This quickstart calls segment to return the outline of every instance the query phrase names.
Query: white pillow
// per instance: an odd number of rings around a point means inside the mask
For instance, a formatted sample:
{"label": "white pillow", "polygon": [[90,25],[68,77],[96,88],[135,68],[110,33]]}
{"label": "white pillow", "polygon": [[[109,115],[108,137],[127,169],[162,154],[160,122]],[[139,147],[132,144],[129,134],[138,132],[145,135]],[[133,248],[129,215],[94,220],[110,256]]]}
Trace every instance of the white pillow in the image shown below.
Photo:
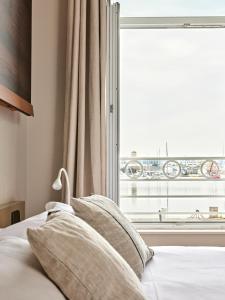
{"label": "white pillow", "polygon": [[134,272],[126,262],[107,241],[90,226],[80,218],[64,212],[59,212],[51,215],[46,223],[38,228],[34,229],[28,228],[27,236],[33,251],[48,275],[60,288],[69,300],[146,300],[141,284]]}
{"label": "white pillow", "polygon": [[115,203],[108,198],[100,195],[91,195],[93,196],[84,197],[77,199],[75,198],[71,199],[71,203],[76,213],[76,216],[82,219],[90,225],[109,242],[120,255],[124,258],[140,279],[142,275],[146,264],[153,257],[154,253],[152,249],[146,245],[141,236]]}
{"label": "white pillow", "polygon": [[0,238],[0,243],[0,299],[15,300],[47,300],[51,299],[58,300],[65,300],[65,298],[56,286],[46,277],[40,264],[32,252],[29,244],[26,240],[14,237],[8,237],[6,238]]}
{"label": "white pillow", "polygon": [[70,205],[60,202],[48,202],[45,206],[46,211],[50,212],[49,213],[58,211],[62,211],[67,212],[74,215],[74,209]]}

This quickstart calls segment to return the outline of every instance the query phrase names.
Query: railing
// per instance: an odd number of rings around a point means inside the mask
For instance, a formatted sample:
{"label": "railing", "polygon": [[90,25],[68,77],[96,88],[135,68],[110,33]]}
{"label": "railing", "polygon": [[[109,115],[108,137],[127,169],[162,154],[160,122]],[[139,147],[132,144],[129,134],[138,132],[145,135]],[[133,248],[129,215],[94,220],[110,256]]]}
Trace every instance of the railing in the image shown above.
{"label": "railing", "polygon": [[160,158],[146,157],[125,157],[120,159],[121,180],[168,180],[225,180],[225,157],[164,157]]}
{"label": "railing", "polygon": [[[124,211],[132,217],[150,222],[225,222],[225,182],[225,157],[163,157],[159,158],[153,157],[122,157],[120,160],[120,201],[123,201]],[[189,202],[183,203],[184,210],[171,209],[171,202],[183,200]],[[197,187],[195,189],[198,193],[188,192],[189,188],[197,185],[197,182],[201,183],[200,193]],[[139,210],[132,209],[132,205],[128,200],[138,200]],[[148,200],[156,200],[163,203],[153,206],[146,204]],[[149,186],[151,183],[160,184],[160,187],[153,186],[150,190]],[[193,205],[193,211],[190,207],[190,201],[195,201]],[[204,210],[207,203],[208,211]],[[219,187],[214,187],[218,181]],[[144,199],[145,204],[140,204]],[[204,205],[200,201],[204,200]]]}

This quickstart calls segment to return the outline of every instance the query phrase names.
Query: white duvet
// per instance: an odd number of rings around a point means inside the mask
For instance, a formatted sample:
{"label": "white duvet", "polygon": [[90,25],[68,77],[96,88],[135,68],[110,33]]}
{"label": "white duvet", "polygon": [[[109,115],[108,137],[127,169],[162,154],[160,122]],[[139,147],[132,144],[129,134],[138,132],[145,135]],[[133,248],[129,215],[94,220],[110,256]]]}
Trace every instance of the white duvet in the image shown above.
{"label": "white duvet", "polygon": [[27,239],[27,228],[29,227],[33,228],[38,227],[44,223],[46,221],[47,217],[47,212],[44,212],[42,213],[27,219],[26,220],[13,225],[7,227],[3,229],[0,229],[0,237],[14,236],[22,238]]}
{"label": "white duvet", "polygon": [[0,299],[3,300],[65,300],[65,298],[58,288],[48,279],[35,256],[33,254],[28,242],[24,239],[12,237],[8,237],[6,238],[0,238]]}
{"label": "white duvet", "polygon": [[151,262],[146,267],[142,282],[144,289],[150,300],[225,300],[225,247],[183,247],[179,246],[175,247],[154,247],[155,255]]}
{"label": "white duvet", "polygon": [[[175,247],[169,246],[171,247],[154,247],[155,254],[152,260],[147,265],[142,280],[142,285],[149,300],[225,300],[225,247],[183,247],[179,246]],[[41,225],[46,220],[47,214],[46,212],[4,229],[0,230],[0,238],[6,236],[18,236],[26,239],[26,231],[27,227],[36,227]]]}

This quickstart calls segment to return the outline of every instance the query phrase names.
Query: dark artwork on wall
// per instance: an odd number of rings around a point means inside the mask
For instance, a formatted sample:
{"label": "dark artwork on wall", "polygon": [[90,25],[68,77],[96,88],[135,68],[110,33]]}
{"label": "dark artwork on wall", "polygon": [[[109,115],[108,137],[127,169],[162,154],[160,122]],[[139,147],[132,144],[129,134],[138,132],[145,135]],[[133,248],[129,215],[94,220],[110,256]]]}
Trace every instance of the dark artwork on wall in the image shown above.
{"label": "dark artwork on wall", "polygon": [[31,104],[31,44],[32,10],[32,0],[0,0],[0,98],[1,104],[8,106],[12,109],[16,109],[21,111],[28,115],[33,115],[33,108]]}

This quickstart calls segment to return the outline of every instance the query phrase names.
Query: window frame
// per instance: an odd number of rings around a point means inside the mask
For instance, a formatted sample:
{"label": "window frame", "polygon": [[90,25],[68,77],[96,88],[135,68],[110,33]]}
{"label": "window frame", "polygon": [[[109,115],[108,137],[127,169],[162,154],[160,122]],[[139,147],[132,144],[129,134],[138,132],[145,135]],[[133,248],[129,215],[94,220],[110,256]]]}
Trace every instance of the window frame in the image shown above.
{"label": "window frame", "polygon": [[[107,195],[111,198],[119,205],[120,193],[119,188],[120,184],[119,165],[120,155],[119,151],[120,133],[120,123],[119,125],[120,117],[119,111],[120,101],[120,90],[119,86],[120,82],[120,77],[119,75],[120,71],[119,58],[120,54],[119,39],[120,30],[127,29],[194,29],[209,28],[207,29],[220,28],[225,28],[225,16],[212,16],[190,17],[119,17],[119,11],[120,3],[114,3],[109,11],[108,20],[108,53],[107,100],[107,121],[108,127],[107,134],[108,132],[107,151],[108,156],[107,181]],[[154,229],[155,225],[149,223],[146,225],[153,229]],[[185,224],[186,228],[193,228],[193,224],[189,225]],[[161,230],[165,229],[162,223],[160,231]],[[210,228],[210,224],[206,224],[206,228]],[[182,223],[179,223],[179,227],[182,227]],[[178,226],[171,223],[171,226]],[[197,223],[195,228],[199,228]],[[219,223],[218,226],[222,226]]]}
{"label": "window frame", "polygon": [[225,17],[215,16],[209,16],[205,17],[120,17],[120,29],[169,29],[178,28],[182,29],[209,28],[225,28]]}
{"label": "window frame", "polygon": [[108,197],[112,199],[119,205],[119,186],[118,182],[119,178],[119,139],[120,141],[119,132],[120,132],[119,125],[119,100],[120,102],[119,84],[120,80],[119,75],[120,66],[119,65],[119,59],[120,47],[119,43],[120,39],[119,32],[120,34],[120,4],[117,2],[112,4],[110,0],[107,3],[107,45],[106,88],[106,104],[107,134],[106,138],[107,156],[106,193]]}

